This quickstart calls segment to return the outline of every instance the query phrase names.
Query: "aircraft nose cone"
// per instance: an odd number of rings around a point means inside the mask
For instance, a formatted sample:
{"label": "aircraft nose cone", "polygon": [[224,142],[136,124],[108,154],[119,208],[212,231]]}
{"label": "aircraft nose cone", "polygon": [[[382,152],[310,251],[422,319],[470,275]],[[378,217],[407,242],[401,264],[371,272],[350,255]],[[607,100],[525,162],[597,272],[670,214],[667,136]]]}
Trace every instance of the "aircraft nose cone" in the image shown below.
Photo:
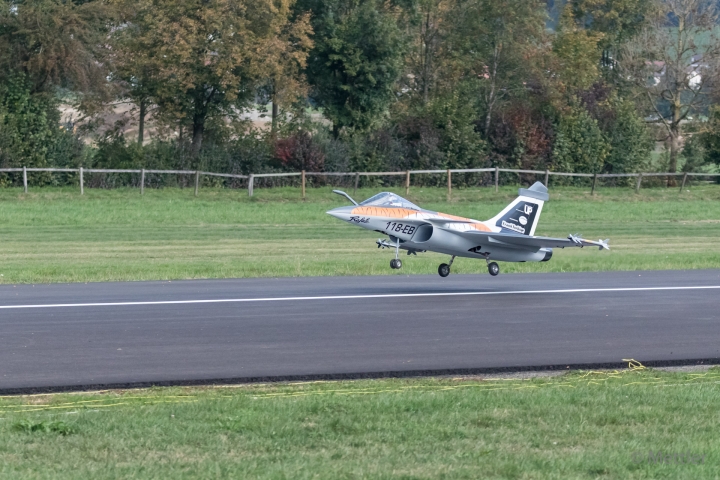
{"label": "aircraft nose cone", "polygon": [[326,212],[328,214],[336,218],[343,220],[347,220],[349,217],[351,212],[354,207],[337,207],[339,208],[332,209]]}

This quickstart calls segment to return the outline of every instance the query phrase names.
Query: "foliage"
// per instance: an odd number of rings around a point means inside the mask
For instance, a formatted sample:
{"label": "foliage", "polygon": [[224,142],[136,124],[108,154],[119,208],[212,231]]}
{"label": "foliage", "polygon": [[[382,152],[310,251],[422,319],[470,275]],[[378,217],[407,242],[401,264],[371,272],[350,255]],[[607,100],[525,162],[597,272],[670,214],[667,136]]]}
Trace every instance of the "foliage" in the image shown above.
{"label": "foliage", "polygon": [[569,113],[561,118],[557,130],[557,135],[553,151],[553,170],[563,172],[586,173],[601,173],[606,158],[610,152],[609,148],[597,121],[585,109],[575,106]]}
{"label": "foliage", "polygon": [[415,115],[409,115],[397,122],[395,134],[399,141],[405,145],[405,152],[404,156],[406,168],[416,170],[425,170],[442,169],[445,165],[442,147],[442,134],[436,122],[431,115],[420,112]]}
{"label": "foliage", "polygon": [[73,167],[82,162],[85,154],[83,146],[77,137],[70,131],[60,125],[60,117],[55,98],[46,92],[31,93],[32,84],[24,74],[15,72],[8,75],[4,83],[0,85],[0,165],[5,168],[18,167]]}
{"label": "foliage", "polygon": [[641,29],[652,14],[656,4],[653,0],[570,0],[568,4],[569,12],[580,27],[603,34],[600,44],[604,54],[603,61],[604,66],[612,66],[612,58],[608,56],[615,53],[615,49],[623,43],[636,35]]}
{"label": "foliage", "polygon": [[603,172],[608,173],[628,173],[642,171],[642,167],[648,166],[649,154],[653,147],[653,140],[645,122],[637,113],[636,105],[631,101],[615,98],[609,102],[609,107],[614,115],[613,121],[605,131],[610,151],[604,165]]}
{"label": "foliage", "polygon": [[439,137],[439,147],[444,155],[444,168],[471,168],[480,162],[485,145],[475,121],[478,117],[479,105],[471,100],[470,91],[471,93],[475,82],[467,82],[459,88],[435,99],[429,106],[427,110],[438,131]]}
{"label": "foliage", "polygon": [[707,166],[707,157],[706,146],[702,135],[692,135],[685,141],[681,155],[681,156],[684,161],[681,171],[686,172],[698,172]]}
{"label": "foliage", "polygon": [[306,0],[298,2],[298,9],[311,11],[313,29],[315,33],[315,46],[310,55],[307,71],[312,88],[311,97],[323,110],[326,117],[332,121],[336,137],[343,127],[364,132],[379,126],[386,120],[389,108],[397,96],[395,87],[401,73],[406,49],[406,36],[398,21],[402,14],[401,8],[383,0],[324,0]]}
{"label": "foliage", "polygon": [[[98,140],[97,149],[93,159],[95,167],[106,169],[125,169],[196,170],[241,174],[274,172],[278,170],[273,165],[272,149],[265,139],[246,136],[225,141],[221,144],[209,143],[199,156],[195,156],[187,144],[169,141],[154,141],[144,145],[133,142],[127,142],[123,134],[116,132],[110,132]],[[167,178],[154,178],[152,186],[174,185],[178,182]],[[113,179],[113,185],[136,185],[136,180],[126,177]],[[180,185],[186,184],[186,180],[181,180]],[[289,150],[290,155],[295,154]]]}
{"label": "foliage", "polygon": [[409,73],[400,79],[405,96],[425,104],[442,88],[450,88],[459,75],[459,63],[454,51],[454,33],[461,0],[419,0],[412,12],[411,20],[408,25],[409,44],[405,67]]}
{"label": "foliage", "polygon": [[292,136],[278,140],[275,144],[275,149],[274,156],[280,163],[282,167],[291,171],[307,171],[314,172],[323,171],[324,167],[324,154],[320,148],[313,140],[310,134],[306,132],[299,132]]}
{"label": "foliage", "polygon": [[715,106],[711,111],[709,122],[709,125],[706,132],[702,134],[702,145],[705,150],[705,154],[707,161],[720,165],[720,106]]}
{"label": "foliage", "polygon": [[667,0],[659,3],[659,9],[652,21],[648,21],[644,29],[624,46],[618,66],[623,76],[633,82],[644,98],[646,107],[657,123],[665,128],[670,149],[669,172],[675,172],[681,148],[681,140],[684,124],[695,116],[706,111],[711,100],[712,86],[720,81],[720,6],[716,3],[703,0]]}
{"label": "foliage", "polygon": [[[461,65],[465,80],[477,79],[477,90],[483,114],[482,131],[489,131],[493,115],[500,102],[509,98],[521,97],[526,93],[528,81],[534,73],[534,58],[543,53],[545,40],[544,25],[546,14],[542,2],[534,0],[478,0],[470,2],[461,2],[461,7],[456,11],[457,25],[454,29],[456,56]],[[460,86],[467,86],[467,81]]]}
{"label": "foliage", "polygon": [[604,135],[609,149],[608,155],[604,161],[602,173],[630,173],[640,171],[642,167],[649,167],[649,154],[653,147],[653,139],[644,119],[639,116],[634,102],[620,97],[614,89],[606,83],[598,82],[589,89],[578,93],[583,106],[597,122]]}
{"label": "foliage", "polygon": [[[144,0],[127,3],[132,12],[126,27],[118,29],[116,45],[122,50],[120,59],[132,59],[136,52],[145,52],[148,59],[144,62],[151,77],[153,99],[165,116],[192,127],[192,153],[199,155],[208,119],[215,117],[239,118],[239,112],[253,100],[254,86],[279,68],[277,58],[306,49],[310,44],[307,38],[308,28],[303,24],[294,28],[289,24],[290,0],[248,0],[241,2],[229,0]],[[300,38],[300,42],[291,46],[286,45],[294,37]],[[284,49],[275,48],[284,39]],[[295,58],[302,60],[303,54]]]}
{"label": "foliage", "polygon": [[2,0],[0,4],[0,81],[13,72],[22,72],[29,83],[31,93],[50,91],[58,87],[67,88],[79,95],[84,107],[91,109],[105,99],[108,86],[106,80],[109,64],[106,60],[108,52],[107,36],[116,19],[116,11],[110,2],[99,0],[79,1],[45,0],[24,1]]}
{"label": "foliage", "polygon": [[597,80],[600,74],[600,60],[601,52],[600,43],[603,38],[604,34],[580,28],[571,20],[571,8],[568,4],[560,20],[560,28],[556,38],[553,43],[553,51],[558,60],[557,69],[562,89],[571,93],[591,87]]}
{"label": "foliage", "polygon": [[552,150],[555,134],[553,119],[540,109],[535,106],[519,102],[514,102],[501,110],[489,133],[489,165],[504,168],[537,169],[546,169],[551,162]]}
{"label": "foliage", "polygon": [[[328,171],[434,169],[496,166],[540,170],[548,168],[582,172],[631,172],[653,167],[648,160],[653,141],[643,122],[653,119],[664,126],[669,139],[671,171],[682,154],[686,168],[702,157],[718,162],[715,121],[700,122],[717,102],[720,70],[717,5],[698,0],[573,0],[548,4],[538,0],[42,0],[27,2],[0,0],[0,164],[8,166],[75,166],[79,164],[123,168],[213,169],[219,171],[260,173],[299,168]],[[116,113],[115,102],[132,105],[129,114],[138,125],[137,146],[125,138],[128,128],[99,129],[100,120]],[[98,114],[78,124],[92,133],[80,142],[75,133],[59,128],[59,104],[79,105],[84,114]],[[563,5],[556,32],[546,30],[548,9]],[[272,123],[266,131],[253,117],[272,103]],[[77,182],[73,175],[40,176],[34,179],[57,184]],[[116,175],[100,185],[135,184],[133,176]],[[681,155],[684,127],[697,134]],[[144,120],[152,121],[154,139],[147,141]],[[173,181],[152,177],[157,186]],[[4,175],[4,184],[17,178]]]}

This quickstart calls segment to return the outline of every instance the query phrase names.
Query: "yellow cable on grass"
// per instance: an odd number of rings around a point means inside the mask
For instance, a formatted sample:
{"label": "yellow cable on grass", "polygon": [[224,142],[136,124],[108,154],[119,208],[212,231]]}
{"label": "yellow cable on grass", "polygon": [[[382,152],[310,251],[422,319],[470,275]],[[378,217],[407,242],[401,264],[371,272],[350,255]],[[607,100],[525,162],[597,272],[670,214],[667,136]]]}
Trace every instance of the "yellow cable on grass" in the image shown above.
{"label": "yellow cable on grass", "polygon": [[[293,391],[260,393],[248,392],[248,397],[254,399],[277,399],[332,395],[375,395],[385,393],[399,393],[411,391],[426,392],[443,392],[471,388],[486,391],[496,391],[553,388],[576,388],[580,386],[600,385],[623,378],[630,374],[648,370],[642,363],[634,359],[622,359],[629,364],[627,370],[600,371],[596,370],[585,372],[573,378],[566,378],[559,382],[529,384],[524,379],[521,384],[514,378],[489,379],[479,382],[451,385],[415,385],[395,386],[388,388],[338,388],[316,391],[302,391],[305,386],[329,383],[336,384],[340,382],[332,381],[294,382],[283,385],[293,388]],[[7,413],[39,412],[53,410],[80,408],[91,409],[138,405],[147,405],[196,402],[200,399],[198,394],[187,394],[183,395],[160,395],[149,397],[120,395],[89,400],[81,400],[50,405],[9,405],[0,407],[0,412]],[[620,383],[620,386],[642,385],[665,386],[716,384],[720,382],[711,380],[720,379],[720,372],[707,372],[700,374],[691,374],[691,382],[671,383],[657,376]],[[237,388],[236,384],[226,386],[213,386],[212,389],[227,388]],[[236,395],[221,395],[214,398],[242,398]],[[254,389],[267,387],[271,384],[248,386]],[[105,390],[92,392],[92,394],[109,392]],[[142,391],[149,389],[138,389]],[[26,396],[35,397],[39,395]],[[512,381],[516,383],[506,383]]]}

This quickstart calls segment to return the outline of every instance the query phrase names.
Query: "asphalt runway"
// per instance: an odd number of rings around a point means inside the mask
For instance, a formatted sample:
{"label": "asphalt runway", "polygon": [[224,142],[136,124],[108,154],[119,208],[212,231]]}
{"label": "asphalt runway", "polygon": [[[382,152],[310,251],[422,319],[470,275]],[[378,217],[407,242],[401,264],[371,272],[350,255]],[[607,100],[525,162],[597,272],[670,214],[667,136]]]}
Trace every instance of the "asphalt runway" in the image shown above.
{"label": "asphalt runway", "polygon": [[624,272],[490,275],[412,276],[294,278],[0,286],[0,390],[4,392],[134,385],[256,381],[270,379],[319,378],[479,372],[600,365],[620,365],[624,358],[662,364],[720,363],[720,270]]}

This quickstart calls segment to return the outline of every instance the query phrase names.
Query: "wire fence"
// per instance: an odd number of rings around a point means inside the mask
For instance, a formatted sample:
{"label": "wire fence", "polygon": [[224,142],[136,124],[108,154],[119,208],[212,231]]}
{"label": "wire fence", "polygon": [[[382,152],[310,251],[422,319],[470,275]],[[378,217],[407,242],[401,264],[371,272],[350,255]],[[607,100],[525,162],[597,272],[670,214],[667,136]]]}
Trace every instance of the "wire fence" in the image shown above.
{"label": "wire fence", "polygon": [[[149,175],[176,175],[194,179],[194,192],[197,197],[203,177],[229,180],[232,188],[246,188],[249,196],[253,196],[254,188],[278,186],[278,183],[268,183],[263,181],[295,177],[299,180],[302,197],[305,198],[307,186],[334,184],[333,179],[343,180],[343,184],[356,190],[359,186],[361,178],[379,177],[386,180],[394,178],[402,181],[407,196],[412,185],[411,176],[441,176],[440,180],[447,180],[448,197],[452,194],[453,176],[472,174],[484,174],[480,184],[487,185],[491,180],[496,192],[499,188],[501,173],[521,175],[532,175],[543,178],[547,187],[552,176],[585,178],[591,182],[591,193],[594,194],[598,184],[598,179],[628,179],[635,178],[634,187],[638,192],[644,180],[662,177],[666,179],[682,177],[680,184],[680,191],[684,188],[691,177],[720,177],[720,173],[662,172],[606,174],[573,173],[533,170],[493,168],[433,170],[412,170],[396,172],[293,172],[247,174],[249,175],[186,170],[121,169],[47,168],[0,168],[0,173],[22,173],[24,192],[28,193],[28,172],[68,173],[77,174],[80,194],[84,194],[86,174],[132,174],[138,176],[137,184],[142,195]],[[322,180],[314,183],[313,178]],[[436,177],[434,184],[439,183]],[[465,178],[464,185],[469,182]],[[187,181],[183,183],[189,186]]]}

